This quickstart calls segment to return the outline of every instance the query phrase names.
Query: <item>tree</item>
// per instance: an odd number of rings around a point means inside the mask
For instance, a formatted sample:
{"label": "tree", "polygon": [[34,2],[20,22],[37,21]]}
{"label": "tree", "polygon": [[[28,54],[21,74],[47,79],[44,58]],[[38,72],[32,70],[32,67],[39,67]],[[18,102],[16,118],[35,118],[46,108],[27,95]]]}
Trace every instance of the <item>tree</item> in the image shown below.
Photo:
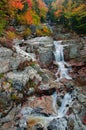
{"label": "tree", "polygon": [[67,27],[74,30],[79,33],[86,33],[86,22],[85,24],[86,18],[86,7],[85,9],[86,5],[86,2],[83,0],[57,0],[53,2],[52,2],[49,10],[50,14],[49,13],[51,20],[53,15],[54,19],[54,22],[62,24]]}
{"label": "tree", "polygon": [[[40,22],[41,21],[43,22],[46,18],[47,11],[48,9],[46,5],[43,1],[44,0],[1,0],[0,3],[0,18],[1,16],[0,21],[0,32],[2,33],[5,28],[8,24],[9,22],[9,26],[11,23],[11,25],[18,24],[16,25],[21,24],[32,25],[32,24],[34,25],[38,25]],[[14,21],[14,22],[11,21],[15,20]]]}
{"label": "tree", "polygon": [[48,9],[45,3],[41,0],[37,0],[38,3],[39,13],[41,20],[43,23],[45,21],[48,10]]}

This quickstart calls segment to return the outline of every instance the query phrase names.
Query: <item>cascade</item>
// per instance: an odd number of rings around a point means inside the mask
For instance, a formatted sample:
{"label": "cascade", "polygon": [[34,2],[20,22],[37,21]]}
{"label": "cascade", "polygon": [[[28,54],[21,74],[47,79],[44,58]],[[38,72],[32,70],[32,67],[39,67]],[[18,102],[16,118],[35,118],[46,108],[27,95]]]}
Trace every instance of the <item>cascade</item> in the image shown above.
{"label": "cascade", "polygon": [[45,130],[49,130],[47,128],[49,124],[51,124],[52,121],[54,123],[56,120],[56,123],[54,124],[56,128],[58,129],[59,127],[59,130],[66,130],[67,126],[67,123],[65,119],[63,118],[65,117],[67,112],[69,108],[73,102],[73,95],[68,93],[65,94],[60,107],[57,111],[56,105],[57,103],[56,104],[58,96],[58,95],[56,92],[52,95],[53,103],[53,108],[55,112],[54,114],[49,116],[49,117],[42,116],[40,115],[41,116],[35,115],[30,115],[28,120],[29,124],[30,122],[34,122],[42,125],[42,128],[43,126]]}
{"label": "cascade", "polygon": [[73,79],[68,75],[68,70],[69,66],[64,60],[64,56],[63,51],[64,47],[63,49],[63,45],[61,45],[61,42],[63,41],[54,41],[55,51],[54,52],[56,63],[58,66],[58,70],[56,74],[57,78],[57,82],[58,81],[63,78],[69,79]]}
{"label": "cascade", "polygon": [[[43,126],[45,130],[48,130],[48,126],[53,124],[51,123],[54,123],[55,128],[60,130],[66,130],[67,128],[67,122],[65,118],[63,117],[65,117],[68,110],[71,105],[72,105],[74,97],[73,92],[71,93],[66,93],[62,99],[61,101],[61,105],[58,109],[57,106],[57,100],[59,96],[59,92],[58,94],[56,91],[52,94],[51,98],[52,96],[52,105],[54,113],[51,115],[48,116],[50,117],[46,117],[41,115],[35,115],[33,114],[29,115],[28,123],[32,126],[32,123],[34,123],[34,125],[39,124],[41,124],[42,128]],[[63,78],[70,79],[72,78],[68,75],[68,69],[69,65],[64,61],[63,46],[62,44],[61,46],[61,41],[54,41],[55,50],[54,53],[56,62],[58,66],[58,70],[56,74],[57,76],[60,75],[57,79],[57,81],[61,81],[59,80]]]}

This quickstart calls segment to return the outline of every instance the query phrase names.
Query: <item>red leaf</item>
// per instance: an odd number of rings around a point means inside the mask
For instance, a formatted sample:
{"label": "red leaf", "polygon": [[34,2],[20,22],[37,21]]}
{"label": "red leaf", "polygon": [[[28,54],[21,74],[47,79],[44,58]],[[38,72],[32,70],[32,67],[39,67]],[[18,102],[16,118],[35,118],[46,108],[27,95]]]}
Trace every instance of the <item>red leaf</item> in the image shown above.
{"label": "red leaf", "polygon": [[86,115],[85,115],[83,120],[83,124],[86,125]]}

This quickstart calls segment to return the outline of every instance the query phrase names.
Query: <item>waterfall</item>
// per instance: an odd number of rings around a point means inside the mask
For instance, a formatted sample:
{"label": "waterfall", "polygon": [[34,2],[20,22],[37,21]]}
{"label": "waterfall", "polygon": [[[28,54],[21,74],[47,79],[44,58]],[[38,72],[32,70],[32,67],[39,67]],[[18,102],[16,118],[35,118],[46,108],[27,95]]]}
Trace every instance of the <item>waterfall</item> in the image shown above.
{"label": "waterfall", "polygon": [[61,107],[59,108],[58,113],[58,117],[60,118],[65,116],[69,108],[72,103],[72,99],[74,99],[70,96],[72,95],[68,93],[66,93],[62,101]]}
{"label": "waterfall", "polygon": [[43,126],[45,130],[49,130],[46,128],[50,125],[54,124],[55,128],[59,129],[60,130],[66,130],[67,126],[67,122],[65,118],[63,117],[65,117],[67,112],[69,108],[72,104],[73,102],[73,98],[72,94],[68,93],[65,94],[60,107],[57,111],[56,103],[57,104],[58,93],[57,95],[56,91],[52,96],[53,102],[53,108],[55,113],[54,114],[49,116],[50,117],[46,117],[41,115],[33,115],[33,114],[28,116],[28,118],[27,116],[28,120],[29,126],[33,126],[37,124],[41,124],[42,128]]}
{"label": "waterfall", "polygon": [[57,113],[57,106],[56,108],[57,100],[57,92],[55,92],[52,96],[53,103],[52,104],[53,109],[55,113],[56,115]]}
{"label": "waterfall", "polygon": [[[49,117],[44,116],[39,113],[39,115],[37,115],[35,114],[34,116],[34,113],[28,116],[27,116],[29,127],[33,127],[34,125],[39,124],[46,130],[48,130],[48,126],[51,126],[52,130],[54,125],[55,130],[59,129],[60,130],[64,130],[68,129],[67,126],[67,121],[64,117],[66,116],[68,110],[73,103],[73,99],[75,98],[72,91],[72,93],[65,93],[64,97],[62,98],[61,99],[61,106],[59,106],[57,105],[57,101],[61,96],[59,92],[58,91],[58,94],[56,90],[52,95],[51,98],[52,96],[52,103],[53,111],[52,115],[49,115]],[[68,62],[67,64],[64,60],[64,55],[63,51],[64,49],[63,47],[65,46],[61,45],[61,42],[63,41],[54,41],[55,50],[54,53],[56,62],[58,65],[58,70],[56,74],[57,76],[57,81],[58,81],[63,78],[70,79],[72,78],[68,75],[68,66],[69,68]]]}
{"label": "waterfall", "polygon": [[69,79],[73,79],[68,75],[68,70],[69,66],[64,60],[64,56],[63,51],[64,47],[63,49],[63,45],[61,45],[61,42],[63,41],[54,41],[55,50],[54,53],[55,59],[58,66],[58,70],[56,74],[57,78],[58,78],[57,81],[58,81],[63,78]]}
{"label": "waterfall", "polygon": [[61,118],[65,116],[69,108],[72,103],[73,98],[71,94],[67,93],[65,94],[63,99],[62,100],[60,108],[57,110],[56,103],[57,105],[58,94],[55,92],[52,96],[53,102],[52,107],[53,105],[53,109],[56,114],[57,118]]}

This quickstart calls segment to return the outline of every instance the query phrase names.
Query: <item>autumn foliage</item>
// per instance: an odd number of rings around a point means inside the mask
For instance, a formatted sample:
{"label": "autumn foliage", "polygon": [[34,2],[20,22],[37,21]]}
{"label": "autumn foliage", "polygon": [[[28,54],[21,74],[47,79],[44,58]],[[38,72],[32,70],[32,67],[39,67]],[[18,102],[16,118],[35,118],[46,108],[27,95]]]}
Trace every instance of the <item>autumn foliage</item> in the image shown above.
{"label": "autumn foliage", "polygon": [[28,26],[32,25],[36,25],[40,24],[42,19],[45,20],[46,18],[46,16],[48,9],[43,1],[44,0],[3,0],[1,1],[0,2],[0,34],[2,34],[4,30],[7,26],[11,24],[11,25],[15,26],[12,24],[23,25],[28,25]]}
{"label": "autumn foliage", "polygon": [[24,6],[22,2],[20,1],[22,0],[17,0],[11,1],[12,0],[9,1],[10,5],[8,5],[15,9],[19,9],[22,10]]}
{"label": "autumn foliage", "polygon": [[63,24],[63,26],[65,26],[72,30],[74,30],[79,33],[86,33],[86,2],[82,0],[55,0],[55,1],[51,3],[49,13],[50,17],[52,22],[56,22],[57,24],[61,23],[59,24]]}
{"label": "autumn foliage", "polygon": [[[28,27],[32,25],[37,26],[41,25],[41,23],[46,22],[46,17],[47,15],[50,21],[51,19],[51,22],[54,22],[58,24],[63,24],[63,26],[67,27],[71,30],[73,30],[79,33],[86,33],[86,3],[84,0],[1,0],[0,3],[0,35],[2,35],[4,34],[4,30],[6,30],[10,25],[14,27],[19,25],[23,25],[28,26]],[[44,2],[44,1],[48,1],[45,3],[47,3],[50,1],[50,4],[46,5]],[[42,29],[41,31],[40,29],[36,31],[42,34]],[[49,30],[44,28],[44,30],[43,32],[47,32]],[[14,35],[13,34],[9,32],[10,35]]]}

